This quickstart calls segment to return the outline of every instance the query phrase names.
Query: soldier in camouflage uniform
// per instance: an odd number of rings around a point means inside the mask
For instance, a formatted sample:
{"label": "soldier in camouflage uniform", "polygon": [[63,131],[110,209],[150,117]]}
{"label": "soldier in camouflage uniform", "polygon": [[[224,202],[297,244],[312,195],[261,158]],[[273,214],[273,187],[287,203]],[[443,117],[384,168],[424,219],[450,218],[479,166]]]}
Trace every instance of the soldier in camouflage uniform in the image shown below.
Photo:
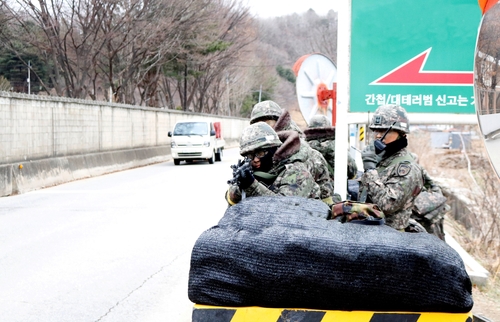
{"label": "soldier in camouflage uniform", "polygon": [[[444,215],[450,210],[450,206],[446,203],[447,199],[442,192],[439,186],[430,176],[426,170],[422,167],[422,172],[424,180],[424,188],[417,197],[413,206],[411,218],[415,219],[418,223],[422,225],[428,233],[433,234],[442,240],[445,240],[444,227]],[[418,156],[414,153],[410,153],[415,160],[418,164]]]}
{"label": "soldier in camouflage uniform", "polygon": [[319,186],[321,191],[320,197],[324,202],[330,206],[341,200],[340,196],[334,193],[333,180],[329,177],[328,164],[321,153],[311,148],[308,143],[304,140],[304,133],[296,123],[292,120],[289,112],[281,108],[278,104],[273,101],[268,100],[256,104],[251,111],[250,124],[254,124],[258,122],[264,122],[268,124],[278,133],[285,131],[295,131],[299,135],[301,142],[301,148],[307,155],[306,160],[306,164],[309,171],[313,176],[315,181]]}
{"label": "soldier in camouflage uniform", "polygon": [[409,131],[409,122],[405,109],[398,105],[384,105],[377,108],[372,118],[369,128],[373,131],[376,138],[374,144],[366,147],[362,152],[362,158],[365,171],[361,179],[360,201],[377,204],[384,213],[386,218],[386,224],[400,231],[408,230],[412,209],[415,199],[423,188],[423,181],[422,170],[407,150],[407,135]]}
{"label": "soldier in camouflage uniform", "polygon": [[264,122],[268,124],[277,132],[289,130],[292,130],[297,132],[301,138],[304,138],[304,133],[300,128],[291,118],[290,113],[286,110],[281,108],[278,104],[270,100],[260,102],[255,104],[252,110],[250,118],[250,125],[260,121]]}
{"label": "soldier in camouflage uniform", "polygon": [[[315,115],[310,120],[308,129],[304,130],[305,139],[313,149],[317,150],[323,155],[329,166],[329,173],[332,180],[334,180],[335,156],[335,128],[331,126],[331,123],[325,115]],[[348,153],[348,172],[347,170],[348,179],[354,179],[357,174],[357,166],[353,157]]]}
{"label": "soldier in camouflage uniform", "polygon": [[307,155],[301,147],[301,142],[297,132],[287,131],[277,134],[270,126],[263,122],[258,122],[247,127],[242,134],[240,141],[240,154],[252,161],[252,166],[239,168],[237,172],[238,178],[238,185],[231,185],[226,193],[226,199],[231,206],[241,200],[242,191],[245,192],[246,197],[282,195],[287,196],[297,196],[316,199],[320,199],[320,189],[305,164]]}

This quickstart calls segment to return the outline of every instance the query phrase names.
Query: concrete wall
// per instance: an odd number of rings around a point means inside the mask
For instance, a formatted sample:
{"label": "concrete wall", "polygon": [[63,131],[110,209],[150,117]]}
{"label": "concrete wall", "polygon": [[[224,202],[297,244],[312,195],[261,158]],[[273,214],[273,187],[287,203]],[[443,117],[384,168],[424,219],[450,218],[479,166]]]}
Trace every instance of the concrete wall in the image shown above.
{"label": "concrete wall", "polygon": [[249,124],[248,119],[188,113],[172,110],[150,108],[102,102],[0,92],[0,197],[29,191],[66,182],[130,168],[164,161],[170,158],[170,139],[166,133],[172,130],[176,121],[193,118],[209,119],[221,122],[223,137],[226,141],[226,147],[236,146],[243,130]]}

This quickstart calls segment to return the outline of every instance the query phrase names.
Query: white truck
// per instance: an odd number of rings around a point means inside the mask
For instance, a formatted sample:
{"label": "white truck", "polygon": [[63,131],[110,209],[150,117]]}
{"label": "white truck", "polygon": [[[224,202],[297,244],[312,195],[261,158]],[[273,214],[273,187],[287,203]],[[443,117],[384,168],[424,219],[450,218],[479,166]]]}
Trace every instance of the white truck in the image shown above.
{"label": "white truck", "polygon": [[171,137],[171,154],[175,165],[179,165],[181,161],[192,162],[195,160],[205,160],[212,164],[216,161],[221,161],[222,156],[226,140],[222,139],[220,122],[215,122],[204,120],[184,120],[176,123],[172,132],[168,131],[168,136]]}

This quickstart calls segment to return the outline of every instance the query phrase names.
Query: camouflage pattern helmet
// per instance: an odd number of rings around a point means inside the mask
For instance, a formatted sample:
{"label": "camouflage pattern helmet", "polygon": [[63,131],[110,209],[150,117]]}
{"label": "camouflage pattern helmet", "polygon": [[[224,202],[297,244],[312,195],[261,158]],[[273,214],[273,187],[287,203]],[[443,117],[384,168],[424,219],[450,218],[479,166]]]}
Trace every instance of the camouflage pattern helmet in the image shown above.
{"label": "camouflage pattern helmet", "polygon": [[258,122],[245,128],[240,139],[240,154],[243,156],[249,153],[257,150],[280,146],[282,143],[279,138],[276,132],[266,123],[262,122]]}
{"label": "camouflage pattern helmet", "polygon": [[266,100],[255,104],[251,112],[250,120],[250,124],[253,124],[257,122],[269,119],[273,119],[277,120],[281,116],[282,112],[282,108],[275,102],[270,100]]}
{"label": "camouflage pattern helmet", "polygon": [[309,124],[309,128],[329,127],[331,127],[331,121],[330,121],[327,116],[318,114],[319,115],[315,115],[310,119]]}
{"label": "camouflage pattern helmet", "polygon": [[405,109],[399,105],[392,104],[388,105],[383,105],[378,107],[374,113],[369,128],[373,130],[376,129],[389,129],[392,124],[392,129],[405,133],[409,133],[409,122],[407,113]]}

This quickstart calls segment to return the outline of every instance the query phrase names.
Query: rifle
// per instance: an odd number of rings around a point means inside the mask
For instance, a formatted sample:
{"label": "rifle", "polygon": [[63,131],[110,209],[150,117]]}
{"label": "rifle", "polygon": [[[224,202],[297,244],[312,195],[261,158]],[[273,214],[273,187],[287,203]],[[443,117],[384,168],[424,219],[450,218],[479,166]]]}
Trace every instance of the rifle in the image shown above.
{"label": "rifle", "polygon": [[233,178],[227,181],[228,184],[239,186],[240,182],[239,181],[241,172],[239,170],[243,168],[244,167],[251,167],[251,159],[250,159],[246,157],[242,160],[238,160],[238,163],[230,166],[233,171]]}

